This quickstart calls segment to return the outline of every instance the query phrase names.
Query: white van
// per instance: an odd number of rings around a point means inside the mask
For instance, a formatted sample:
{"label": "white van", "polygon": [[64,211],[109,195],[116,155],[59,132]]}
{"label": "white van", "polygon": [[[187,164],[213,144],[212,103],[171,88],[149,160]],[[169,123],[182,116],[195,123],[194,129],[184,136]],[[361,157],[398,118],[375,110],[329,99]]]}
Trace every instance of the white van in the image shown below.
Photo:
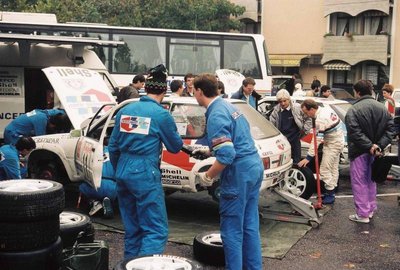
{"label": "white van", "polygon": [[7,33],[0,33],[0,101],[1,105],[0,112],[0,139],[3,139],[3,132],[6,125],[21,114],[36,109],[43,109],[51,107],[49,97],[54,91],[53,87],[41,69],[53,66],[64,67],[76,67],[88,69],[96,71],[101,74],[111,93],[113,93],[116,85],[106,68],[95,52],[88,49],[88,46],[96,45],[113,46],[117,46],[123,44],[123,42],[101,40],[89,38],[82,38],[59,36],[48,36]]}

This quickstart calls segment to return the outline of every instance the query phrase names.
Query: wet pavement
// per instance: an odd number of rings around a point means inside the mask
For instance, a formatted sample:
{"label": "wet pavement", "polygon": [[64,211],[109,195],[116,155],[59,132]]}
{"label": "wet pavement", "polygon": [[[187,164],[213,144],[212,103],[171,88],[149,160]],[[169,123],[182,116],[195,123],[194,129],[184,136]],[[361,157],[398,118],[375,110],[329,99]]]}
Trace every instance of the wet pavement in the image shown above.
{"label": "wet pavement", "polygon": [[[280,259],[275,259],[263,257],[263,269],[373,269],[400,269],[400,207],[398,203],[398,192],[400,192],[400,182],[394,181],[389,181],[378,186],[378,210],[370,224],[358,224],[348,220],[348,215],[355,213],[347,169],[343,170],[341,174],[339,191],[335,204],[323,218],[323,222],[319,227],[310,230]],[[108,241],[110,255],[109,260],[110,270],[123,258],[123,233],[116,231],[103,230],[96,230],[96,239]],[[168,241],[165,253],[194,259],[191,245]],[[215,216],[213,208],[204,207],[208,218]],[[276,241],[266,238],[265,245],[275,245]],[[206,265],[205,269],[223,269]],[[183,209],[175,205],[171,209]],[[202,211],[196,214],[201,217]],[[100,223],[102,219],[94,219]]]}

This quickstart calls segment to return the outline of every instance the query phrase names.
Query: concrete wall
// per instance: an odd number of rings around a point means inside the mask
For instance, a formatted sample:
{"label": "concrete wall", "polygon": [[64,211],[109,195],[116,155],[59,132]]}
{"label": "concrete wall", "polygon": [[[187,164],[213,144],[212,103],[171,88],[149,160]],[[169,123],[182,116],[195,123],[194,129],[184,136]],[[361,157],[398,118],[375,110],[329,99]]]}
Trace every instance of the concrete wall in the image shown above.
{"label": "concrete wall", "polygon": [[269,54],[322,54],[323,50],[323,45],[324,35],[327,31],[327,18],[323,17],[324,5],[324,0],[264,0],[262,4],[263,13],[262,14],[262,32],[267,42]]}

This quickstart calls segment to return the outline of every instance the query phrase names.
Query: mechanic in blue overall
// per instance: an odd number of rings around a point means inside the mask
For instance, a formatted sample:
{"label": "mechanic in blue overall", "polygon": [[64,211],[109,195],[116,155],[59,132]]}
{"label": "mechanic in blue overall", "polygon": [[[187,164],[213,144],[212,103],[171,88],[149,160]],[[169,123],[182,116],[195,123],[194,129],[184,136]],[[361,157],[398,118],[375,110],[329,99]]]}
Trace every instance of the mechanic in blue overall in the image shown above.
{"label": "mechanic in blue overall", "polygon": [[47,134],[51,134],[61,132],[68,132],[71,126],[70,121],[64,110],[54,109],[44,110],[36,109],[24,114],[19,116],[8,124],[5,128],[4,133],[4,142],[7,144],[15,144],[20,136],[38,136]]}
{"label": "mechanic in blue overall", "polygon": [[[92,200],[92,206],[89,215],[92,216],[102,209],[103,209],[103,218],[109,219],[114,217],[113,205],[117,200],[117,196],[116,183],[114,177],[114,169],[110,161],[108,147],[104,145],[104,158],[102,170],[102,174],[101,183],[100,187],[96,190],[89,184],[85,182],[79,185],[79,190],[87,199]],[[108,145],[108,140],[109,139],[105,138],[105,145]]]}
{"label": "mechanic in blue overall", "polygon": [[217,159],[206,172],[197,173],[201,185],[210,186],[220,173],[220,192],[219,211],[221,216],[220,227],[225,256],[225,269],[237,269],[258,270],[262,269],[261,244],[259,230],[259,214],[258,210],[259,192],[264,170],[263,165],[251,135],[249,125],[243,114],[235,107],[219,96],[217,90],[217,78],[211,74],[200,74],[194,81],[196,99],[200,105],[206,108],[207,138],[210,152],[204,154],[213,154]]}
{"label": "mechanic in blue overall", "polygon": [[28,155],[32,150],[36,148],[36,144],[34,140],[30,137],[20,137],[15,145],[9,144],[4,145],[0,147],[0,180],[23,179],[26,175],[26,168],[21,167],[20,157],[24,157]]}
{"label": "mechanic in blue overall", "polygon": [[142,96],[138,102],[133,102],[121,109],[116,116],[115,126],[111,135],[109,145],[110,160],[116,172],[115,176],[117,183],[117,193],[120,210],[125,230],[125,258],[128,259],[135,256],[157,254],[163,253],[168,239],[168,222],[163,190],[161,181],[160,158],[164,145],[169,152],[178,153],[182,147],[183,143],[178,133],[176,125],[170,113],[160,104],[167,91],[167,70],[162,64],[151,69],[145,85],[147,96]]}

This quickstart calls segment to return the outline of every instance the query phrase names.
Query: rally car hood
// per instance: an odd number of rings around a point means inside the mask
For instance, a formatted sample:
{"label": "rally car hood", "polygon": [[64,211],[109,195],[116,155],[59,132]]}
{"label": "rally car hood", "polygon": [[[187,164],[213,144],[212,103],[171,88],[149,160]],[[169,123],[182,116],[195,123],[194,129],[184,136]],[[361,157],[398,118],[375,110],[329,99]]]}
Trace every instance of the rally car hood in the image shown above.
{"label": "rally car hood", "polygon": [[[95,71],[83,68],[67,67],[50,67],[42,69],[52,86],[61,104],[61,106],[66,112],[75,130],[81,127],[82,122],[91,117],[100,109],[102,105],[111,103],[116,104],[115,98],[111,94],[110,90],[99,73]],[[104,112],[108,109],[106,108]]]}
{"label": "rally car hood", "polygon": [[225,93],[230,97],[231,97],[233,93],[237,92],[242,84],[242,83],[245,78],[245,76],[238,72],[233,70],[225,69],[218,69],[220,70],[216,70],[216,74],[221,82],[223,82],[225,89]]}

